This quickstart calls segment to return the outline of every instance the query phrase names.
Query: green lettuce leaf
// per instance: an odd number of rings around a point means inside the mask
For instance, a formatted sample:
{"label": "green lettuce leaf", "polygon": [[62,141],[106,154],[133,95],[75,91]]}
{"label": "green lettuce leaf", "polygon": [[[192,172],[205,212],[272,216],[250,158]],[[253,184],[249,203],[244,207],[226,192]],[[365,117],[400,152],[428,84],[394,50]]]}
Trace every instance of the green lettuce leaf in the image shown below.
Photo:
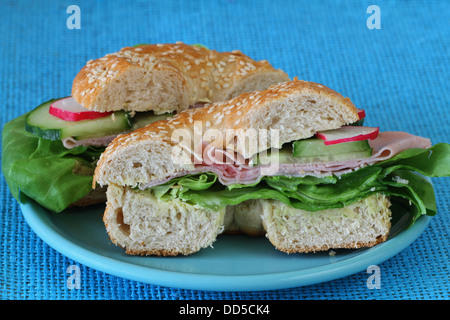
{"label": "green lettuce leaf", "polygon": [[2,134],[2,171],[11,193],[16,200],[22,201],[23,196],[27,196],[51,211],[60,212],[76,201],[82,198],[92,190],[92,186],[94,165],[104,148],[100,148],[80,146],[72,149],[65,148],[61,141],[52,141],[40,138],[30,133],[25,130],[25,114],[5,124]]}
{"label": "green lettuce leaf", "polygon": [[371,166],[368,166],[342,176],[314,177],[264,176],[256,183],[249,185],[232,185],[227,187],[220,184],[216,175],[212,173],[204,173],[176,178],[162,185],[156,186],[149,189],[158,198],[164,201],[177,198],[187,202],[216,210],[227,205],[235,205],[247,200],[256,199],[272,199],[281,201],[295,208],[311,211],[315,211],[333,208],[340,208],[379,192],[392,197],[394,201],[398,200],[411,206],[410,215],[411,224],[422,215],[436,215],[436,206],[434,190],[432,184],[423,176],[434,177],[450,177],[450,144],[440,143],[428,149],[410,149],[402,152],[390,159]]}

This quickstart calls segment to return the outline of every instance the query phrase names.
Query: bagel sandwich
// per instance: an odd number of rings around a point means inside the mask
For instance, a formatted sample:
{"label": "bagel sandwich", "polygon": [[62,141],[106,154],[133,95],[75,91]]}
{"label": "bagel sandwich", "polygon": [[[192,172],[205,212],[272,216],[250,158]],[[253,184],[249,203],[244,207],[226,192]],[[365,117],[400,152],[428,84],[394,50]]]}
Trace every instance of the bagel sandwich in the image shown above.
{"label": "bagel sandwich", "polygon": [[436,215],[436,205],[433,186],[425,177],[450,176],[450,145],[445,143],[432,144],[429,139],[404,132],[380,131],[378,127],[364,127],[365,111],[355,106],[350,99],[321,84],[296,79],[271,86],[267,89],[241,94],[227,101],[214,103],[199,109],[187,109],[168,119],[159,121],[115,138],[102,154],[96,166],[93,183],[107,188],[107,201],[103,218],[106,230],[112,242],[128,254],[165,256],[190,255],[210,246],[223,234],[244,234],[252,236],[266,236],[276,249],[288,253],[318,252],[334,249],[354,249],[374,246],[387,240],[394,220],[403,218],[411,226],[423,215]]}

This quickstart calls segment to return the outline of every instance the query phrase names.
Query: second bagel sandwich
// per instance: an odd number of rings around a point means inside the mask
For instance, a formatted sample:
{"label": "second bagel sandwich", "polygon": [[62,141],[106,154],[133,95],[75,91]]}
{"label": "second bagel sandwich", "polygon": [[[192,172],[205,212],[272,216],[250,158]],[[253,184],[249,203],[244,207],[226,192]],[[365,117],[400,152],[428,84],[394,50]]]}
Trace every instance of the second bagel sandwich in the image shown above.
{"label": "second bagel sandwich", "polygon": [[271,85],[290,79],[284,71],[274,69],[267,61],[256,61],[238,51],[220,52],[196,45],[175,43],[171,44],[151,44],[128,47],[95,60],[88,61],[73,80],[71,96],[60,99],[51,99],[23,115],[8,122],[3,128],[2,143],[2,170],[12,194],[19,202],[22,197],[29,197],[50,211],[60,212],[72,206],[82,206],[105,202],[105,188],[91,188],[95,164],[107,145],[119,134],[131,131],[158,120],[169,118],[185,109],[197,107],[231,98],[241,93],[264,89]]}

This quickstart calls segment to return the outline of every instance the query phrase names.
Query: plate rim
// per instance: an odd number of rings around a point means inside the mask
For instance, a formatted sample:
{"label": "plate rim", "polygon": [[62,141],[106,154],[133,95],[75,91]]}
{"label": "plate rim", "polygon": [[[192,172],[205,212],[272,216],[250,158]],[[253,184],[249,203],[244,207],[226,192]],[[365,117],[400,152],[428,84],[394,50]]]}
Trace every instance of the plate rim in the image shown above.
{"label": "plate rim", "polygon": [[51,223],[46,223],[50,218],[48,211],[30,199],[20,202],[20,207],[25,220],[38,237],[55,250],[67,257],[86,266],[105,273],[130,280],[155,285],[190,290],[215,291],[261,291],[286,289],[316,284],[334,280],[362,272],[372,265],[377,265],[388,260],[406,248],[420,236],[431,221],[432,216],[421,216],[413,225],[397,234],[392,238],[371,248],[364,249],[363,253],[333,263],[295,271],[268,273],[253,275],[218,275],[180,272],[153,268],[115,259],[89,250],[74,243],[53,228]]}

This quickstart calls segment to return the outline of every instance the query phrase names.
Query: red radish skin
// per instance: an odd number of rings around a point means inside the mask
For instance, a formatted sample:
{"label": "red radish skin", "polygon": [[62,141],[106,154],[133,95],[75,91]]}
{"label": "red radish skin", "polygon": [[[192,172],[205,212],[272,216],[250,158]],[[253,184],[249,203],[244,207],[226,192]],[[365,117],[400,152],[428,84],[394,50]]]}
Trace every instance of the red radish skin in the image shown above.
{"label": "red radish skin", "polygon": [[316,132],[316,137],[322,139],[325,145],[330,145],[354,141],[372,140],[378,137],[379,131],[379,127],[373,127],[351,126],[344,126],[338,129],[320,132]]}
{"label": "red radish skin", "polygon": [[54,116],[66,121],[74,121],[91,120],[99,118],[105,117],[111,114],[113,112],[98,112],[86,109],[81,105],[75,101],[72,97],[68,97],[56,101],[51,104],[49,109],[49,113]]}
{"label": "red radish skin", "polygon": [[360,120],[366,117],[366,115],[365,110],[361,109],[357,109],[358,114],[359,118],[359,120]]}

